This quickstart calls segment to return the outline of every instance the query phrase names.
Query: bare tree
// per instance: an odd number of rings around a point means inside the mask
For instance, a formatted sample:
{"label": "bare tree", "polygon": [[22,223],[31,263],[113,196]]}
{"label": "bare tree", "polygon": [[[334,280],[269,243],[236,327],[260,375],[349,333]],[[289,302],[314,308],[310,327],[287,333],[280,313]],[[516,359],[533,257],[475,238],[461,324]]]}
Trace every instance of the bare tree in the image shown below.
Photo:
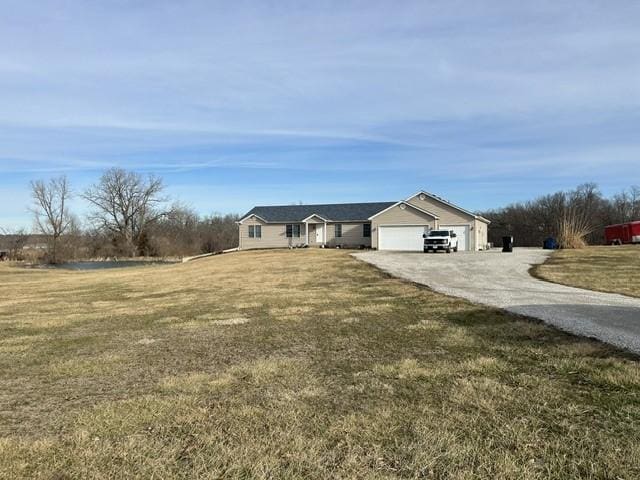
{"label": "bare tree", "polygon": [[31,186],[33,205],[31,209],[34,215],[35,225],[38,231],[49,238],[49,258],[52,263],[58,262],[58,243],[60,238],[69,227],[72,222],[72,218],[68,209],[68,202],[71,197],[71,192],[68,180],[66,176],[50,179],[48,182],[42,180],[32,181]]}
{"label": "bare tree", "polygon": [[0,235],[2,242],[0,242],[0,249],[6,250],[9,260],[20,260],[22,256],[23,250],[28,241],[30,236],[24,228],[19,229],[12,232],[5,228],[0,228]]}
{"label": "bare tree", "polygon": [[166,201],[161,195],[164,188],[162,180],[152,175],[145,178],[140,174],[119,168],[113,168],[106,171],[101,177],[98,183],[87,189],[83,196],[95,208],[89,218],[96,226],[113,234],[126,253],[133,256],[143,251],[148,228],[164,214],[160,209],[161,204]]}
{"label": "bare tree", "polygon": [[609,223],[621,223],[640,219],[640,186],[631,186],[628,190],[624,190],[614,196],[610,202],[610,208]]}
{"label": "bare tree", "polygon": [[193,255],[199,253],[199,245],[198,230],[200,219],[197,213],[189,207],[179,203],[174,203],[168,210],[166,215],[164,216],[149,229],[151,250],[154,255],[164,256]]}
{"label": "bare tree", "polygon": [[238,246],[238,229],[237,222],[240,218],[240,215],[230,214],[225,215],[219,214],[212,214],[203,218],[200,222],[199,228],[200,232],[200,251],[203,253],[213,252]]}

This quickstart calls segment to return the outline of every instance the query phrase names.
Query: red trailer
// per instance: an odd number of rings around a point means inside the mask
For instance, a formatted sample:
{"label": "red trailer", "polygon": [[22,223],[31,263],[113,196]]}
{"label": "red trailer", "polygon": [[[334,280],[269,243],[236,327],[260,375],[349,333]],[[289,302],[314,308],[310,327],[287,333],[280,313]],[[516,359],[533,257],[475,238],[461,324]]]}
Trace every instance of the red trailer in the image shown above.
{"label": "red trailer", "polygon": [[627,222],[628,223],[605,226],[605,243],[612,245],[618,245],[636,243],[640,243],[640,221]]}

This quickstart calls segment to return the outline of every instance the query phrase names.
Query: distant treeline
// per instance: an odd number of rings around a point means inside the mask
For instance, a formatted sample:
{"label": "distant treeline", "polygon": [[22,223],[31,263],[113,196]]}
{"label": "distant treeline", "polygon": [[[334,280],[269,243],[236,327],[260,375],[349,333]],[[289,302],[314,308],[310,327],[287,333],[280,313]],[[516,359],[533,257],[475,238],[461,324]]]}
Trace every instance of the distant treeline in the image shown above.
{"label": "distant treeline", "polygon": [[490,242],[500,246],[502,236],[512,235],[516,246],[541,246],[543,241],[550,236],[556,238],[565,236],[567,223],[576,226],[577,236],[582,236],[585,243],[595,245],[604,243],[604,227],[611,224],[622,223],[634,220],[640,220],[640,187],[633,186],[616,194],[609,198],[604,197],[595,183],[586,183],[570,191],[562,191],[546,195],[524,203],[515,203],[499,209],[479,213],[491,221],[488,232]]}
{"label": "distant treeline", "polygon": [[[153,257],[180,257],[220,251],[238,246],[237,214],[202,216],[187,206],[174,202],[164,195],[164,185],[161,178],[151,175],[145,177],[135,172],[114,168],[104,172],[98,181],[84,192],[74,193],[66,176],[30,182],[35,232],[9,231],[0,227],[0,257],[56,263],[76,259],[148,256]],[[603,244],[604,225],[640,220],[640,187],[633,186],[609,198],[603,196],[595,183],[579,185],[575,190],[556,192],[533,200],[479,213],[490,220],[489,241],[500,246],[502,236],[513,235],[516,246],[540,246],[549,236],[557,238],[563,248],[578,248],[585,244]],[[80,218],[69,210],[69,200],[76,194],[93,207],[86,218]]]}
{"label": "distant treeline", "polygon": [[[9,231],[0,225],[0,252],[11,259],[49,262],[54,263],[78,259],[148,256],[153,257],[180,257],[220,251],[238,246],[238,230],[236,222],[239,218],[236,214],[214,214],[202,216],[187,206],[174,202],[164,195],[164,185],[161,178],[151,175],[144,177],[138,173],[116,168],[104,172],[99,181],[83,192],[75,193],[66,177],[34,181],[30,184],[33,202],[30,207],[34,220],[34,231],[21,230]],[[80,218],[69,210],[69,200],[76,195],[84,199],[92,208],[86,218]]]}

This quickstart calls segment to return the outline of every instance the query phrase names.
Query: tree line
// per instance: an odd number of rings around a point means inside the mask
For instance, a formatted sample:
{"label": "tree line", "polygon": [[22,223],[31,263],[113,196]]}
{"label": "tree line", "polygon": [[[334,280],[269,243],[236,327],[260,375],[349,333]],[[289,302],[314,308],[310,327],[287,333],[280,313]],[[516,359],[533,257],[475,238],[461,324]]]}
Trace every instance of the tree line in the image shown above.
{"label": "tree line", "polygon": [[[153,257],[177,257],[214,252],[238,246],[237,214],[202,216],[189,207],[170,200],[164,193],[165,187],[162,178],[152,175],[146,176],[119,168],[113,168],[104,172],[97,182],[82,192],[74,194],[67,177],[63,176],[46,181],[38,180],[30,183],[35,234],[22,230],[10,232],[0,227],[0,250],[13,259],[21,259],[29,242],[36,243],[43,248],[31,249],[31,254],[43,261],[54,263],[76,259],[148,256]],[[640,220],[640,186],[632,186],[608,198],[603,195],[595,183],[585,183],[572,190],[548,194],[526,202],[514,203],[502,208],[478,212],[491,221],[488,232],[490,242],[500,246],[502,236],[513,236],[517,246],[540,246],[547,237],[555,237],[563,248],[578,248],[588,244],[604,244],[604,229],[606,225]],[[82,220],[70,211],[69,202],[76,194],[91,206],[89,214]]]}
{"label": "tree line", "polygon": [[[118,168],[113,168],[104,172],[96,183],[78,194],[74,193],[66,176],[45,180],[31,181],[30,188],[33,202],[30,208],[33,215],[35,232],[29,235],[24,229],[14,232],[3,231],[4,248],[10,257],[18,259],[22,256],[29,241],[40,240],[45,247],[38,251],[41,260],[52,263],[76,259],[149,256],[154,257],[178,257],[219,251],[238,246],[237,214],[201,216],[192,209],[177,202],[170,203],[170,199],[164,194],[165,188],[162,178],[152,175],[144,176],[139,173]],[[74,194],[83,199],[90,205],[89,214],[82,220],[70,210],[69,204]]]}
{"label": "tree line", "polygon": [[632,186],[608,198],[603,195],[595,183],[585,183],[572,190],[558,192],[542,196],[530,201],[511,204],[505,207],[479,213],[491,221],[488,231],[489,241],[500,246],[502,236],[513,236],[515,245],[524,246],[541,246],[544,240],[549,237],[557,238],[562,248],[578,248],[587,244],[596,245],[604,243],[604,227],[608,225],[627,222],[640,219],[640,186]]}

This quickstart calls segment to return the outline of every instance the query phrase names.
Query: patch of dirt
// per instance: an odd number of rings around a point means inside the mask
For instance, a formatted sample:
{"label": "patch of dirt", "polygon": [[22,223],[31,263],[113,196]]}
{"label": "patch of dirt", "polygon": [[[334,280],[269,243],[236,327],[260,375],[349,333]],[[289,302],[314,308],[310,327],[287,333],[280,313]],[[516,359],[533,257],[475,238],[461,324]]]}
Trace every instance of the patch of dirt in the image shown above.
{"label": "patch of dirt", "polygon": [[358,323],[360,320],[357,318],[353,317],[350,317],[342,319],[342,323],[352,324],[353,323]]}
{"label": "patch of dirt", "polygon": [[224,326],[233,325],[247,324],[250,320],[244,317],[238,317],[234,318],[218,320],[213,321],[212,323],[216,325],[226,325]]}

